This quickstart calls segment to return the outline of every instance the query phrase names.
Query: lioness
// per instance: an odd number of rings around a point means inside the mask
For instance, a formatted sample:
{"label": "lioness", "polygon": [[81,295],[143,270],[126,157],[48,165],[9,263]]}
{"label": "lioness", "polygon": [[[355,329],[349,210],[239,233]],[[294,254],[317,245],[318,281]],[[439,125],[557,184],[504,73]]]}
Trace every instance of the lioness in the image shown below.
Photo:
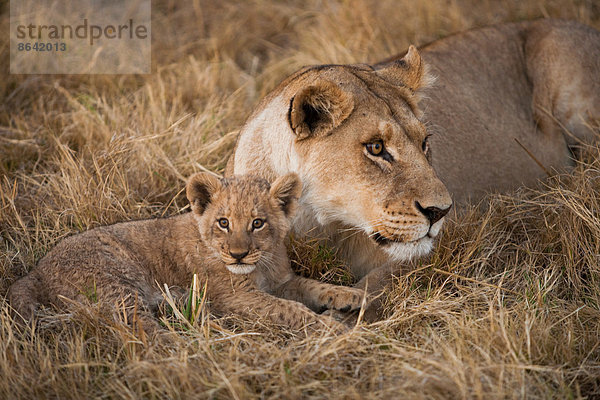
{"label": "lioness", "polygon": [[578,23],[556,20],[539,20],[478,29],[454,35],[423,46],[420,51],[411,45],[406,54],[375,65],[323,65],[304,68],[286,79],[262,101],[243,127],[227,170],[228,174],[254,173],[270,179],[291,172],[297,172],[304,183],[299,212],[293,224],[294,230],[301,235],[327,237],[341,250],[354,274],[374,289],[382,278],[390,275],[387,266],[430,252],[452,202],[462,203],[477,199],[490,190],[504,191],[522,184],[531,184],[555,169],[559,171],[572,164],[570,146],[591,140],[592,131],[586,126],[600,121],[600,32]]}
{"label": "lioness", "polygon": [[92,291],[95,299],[127,309],[129,322],[137,318],[149,332],[159,327],[151,312],[163,298],[157,283],[186,288],[195,272],[206,283],[206,295],[215,310],[249,316],[262,316],[297,330],[308,324],[314,327],[328,325],[340,330],[341,326],[332,319],[312,312],[326,309],[351,310],[360,307],[363,292],[357,289],[330,285],[297,276],[292,272],[284,241],[290,227],[290,218],[294,215],[301,186],[296,174],[281,176],[271,185],[263,179],[248,177],[236,177],[220,180],[204,172],[190,178],[186,191],[193,212],[173,217],[121,223],[94,229],[63,240],[41,260],[33,271],[10,287],[8,296],[11,306],[25,318],[30,318],[39,305],[65,306],[61,297],[82,301]]}

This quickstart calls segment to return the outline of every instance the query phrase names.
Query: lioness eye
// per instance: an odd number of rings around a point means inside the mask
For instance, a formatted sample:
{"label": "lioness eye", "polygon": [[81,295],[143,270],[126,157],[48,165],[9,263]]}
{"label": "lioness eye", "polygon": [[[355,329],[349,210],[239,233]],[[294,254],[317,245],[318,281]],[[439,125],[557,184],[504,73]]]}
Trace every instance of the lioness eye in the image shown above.
{"label": "lioness eye", "polygon": [[428,137],[425,137],[425,138],[422,143],[422,151],[425,153],[427,153],[429,149],[429,146]]}
{"label": "lioness eye", "polygon": [[253,229],[258,229],[262,228],[264,224],[264,220],[258,218],[253,220],[252,225]]}
{"label": "lioness eye", "polygon": [[223,229],[227,229],[229,225],[229,222],[227,218],[220,218],[218,221],[218,225]]}
{"label": "lioness eye", "polygon": [[379,140],[369,143],[368,142],[365,146],[367,150],[371,155],[378,156],[382,153],[384,149],[383,142]]}

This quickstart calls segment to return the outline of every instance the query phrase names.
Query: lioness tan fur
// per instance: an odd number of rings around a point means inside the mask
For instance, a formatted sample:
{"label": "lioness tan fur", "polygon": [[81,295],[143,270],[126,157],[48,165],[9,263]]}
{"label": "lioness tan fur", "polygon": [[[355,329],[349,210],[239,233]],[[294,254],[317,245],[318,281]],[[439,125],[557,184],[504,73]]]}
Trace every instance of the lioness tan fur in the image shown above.
{"label": "lioness tan fur", "polygon": [[271,187],[266,180],[249,177],[236,177],[220,180],[208,174],[197,174],[190,179],[187,186],[187,195],[193,212],[173,217],[122,223],[98,228],[65,239],[46,255],[32,272],[12,285],[8,297],[13,308],[25,318],[30,318],[40,304],[65,308],[64,298],[81,301],[93,295],[94,300],[115,304],[117,313],[125,307],[130,320],[139,319],[147,330],[154,331],[158,321],[152,314],[162,299],[158,284],[184,288],[189,286],[193,274],[197,274],[206,285],[206,295],[211,305],[217,312],[238,314],[248,317],[263,317],[297,330],[309,324],[313,327],[327,325],[339,329],[339,324],[310,310],[336,309],[346,311],[359,308],[363,292],[356,289],[325,284],[297,276],[292,272],[284,243],[296,206],[301,184],[294,173],[277,178]]}
{"label": "lioness tan fur", "polygon": [[411,46],[405,54],[375,65],[326,65],[307,67],[286,79],[262,101],[241,130],[235,153],[230,160],[227,173],[254,173],[270,179],[291,172],[297,172],[304,183],[299,212],[294,222],[294,230],[301,235],[327,237],[341,250],[353,272],[372,288],[390,275],[388,267],[429,252],[453,200],[461,205],[490,191],[505,191],[523,184],[531,184],[555,170],[563,170],[572,164],[570,146],[592,139],[587,125],[597,123],[600,118],[600,33],[575,21],[539,20],[498,26],[464,32],[426,45],[419,51]]}

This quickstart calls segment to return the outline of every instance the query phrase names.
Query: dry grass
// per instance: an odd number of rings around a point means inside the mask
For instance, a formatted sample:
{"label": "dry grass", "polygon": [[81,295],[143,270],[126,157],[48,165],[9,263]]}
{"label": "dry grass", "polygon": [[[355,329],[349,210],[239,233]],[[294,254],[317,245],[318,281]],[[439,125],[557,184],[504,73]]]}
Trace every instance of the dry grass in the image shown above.
{"label": "dry grass", "polygon": [[[63,398],[253,398],[343,397],[404,398],[590,398],[600,396],[600,148],[592,148],[572,175],[553,179],[544,188],[489,198],[490,208],[473,209],[447,226],[437,253],[397,280],[388,297],[388,319],[335,337],[325,332],[305,338],[260,322],[215,317],[204,311],[193,328],[165,330],[165,335],[152,339],[108,317],[101,306],[82,307],[69,315],[50,313],[29,330],[14,325],[3,297],[9,285],[32,268],[37,260],[65,235],[116,221],[177,213],[187,206],[181,191],[185,177],[203,168],[221,172],[231,151],[236,132],[260,97],[296,68],[310,63],[376,61],[404,49],[410,43],[420,44],[469,27],[544,16],[574,18],[600,29],[600,10],[596,2],[584,0],[426,1],[265,1],[232,2],[157,0],[153,6],[153,74],[149,76],[8,76],[8,63],[3,63],[0,92],[0,398],[58,397]],[[301,272],[340,282],[349,281],[328,249],[295,245]],[[0,39],[0,56],[8,57],[7,40]],[[328,276],[322,267],[330,261],[337,268]],[[8,22],[6,4],[0,18],[4,27]]]}

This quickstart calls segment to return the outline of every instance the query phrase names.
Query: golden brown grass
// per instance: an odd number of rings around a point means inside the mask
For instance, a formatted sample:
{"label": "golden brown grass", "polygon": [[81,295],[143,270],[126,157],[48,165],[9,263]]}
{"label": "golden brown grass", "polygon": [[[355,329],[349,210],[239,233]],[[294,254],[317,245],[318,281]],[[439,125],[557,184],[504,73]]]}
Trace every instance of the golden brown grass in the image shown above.
{"label": "golden brown grass", "polygon": [[[240,126],[258,100],[281,79],[304,64],[377,61],[406,48],[409,43],[420,44],[473,26],[545,16],[573,18],[600,28],[600,9],[595,2],[582,0],[430,1],[265,1],[233,2],[156,0],[153,5],[153,74],[148,76],[9,76],[7,62],[3,63],[0,98],[0,398],[58,397],[63,398],[300,398],[575,398],[600,396],[600,148],[590,148],[572,175],[554,178],[541,188],[489,198],[481,209],[474,208],[447,226],[438,249],[429,261],[418,262],[397,279],[387,298],[387,319],[338,336],[325,333],[303,337],[257,321],[215,317],[205,312],[192,328],[167,330],[154,340],[110,318],[100,305],[82,307],[67,315],[50,312],[31,329],[15,325],[3,298],[10,284],[28,271],[63,236],[105,223],[178,213],[187,205],[181,191],[186,176],[203,169],[222,171]],[[349,281],[330,252],[310,244],[294,246],[300,272],[333,281]],[[0,54],[7,60],[7,39],[0,39]],[[327,276],[323,264],[333,263],[336,272]],[[5,26],[8,22],[6,5],[0,18]]]}

